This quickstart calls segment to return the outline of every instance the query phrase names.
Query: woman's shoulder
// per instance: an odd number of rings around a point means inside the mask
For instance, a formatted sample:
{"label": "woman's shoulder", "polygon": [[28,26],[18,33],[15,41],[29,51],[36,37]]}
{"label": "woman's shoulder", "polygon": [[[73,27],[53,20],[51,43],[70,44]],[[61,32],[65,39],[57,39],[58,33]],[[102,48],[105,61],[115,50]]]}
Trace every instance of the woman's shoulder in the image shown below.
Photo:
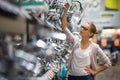
{"label": "woman's shoulder", "polygon": [[96,43],[91,41],[91,44],[92,48],[99,48],[99,44]]}

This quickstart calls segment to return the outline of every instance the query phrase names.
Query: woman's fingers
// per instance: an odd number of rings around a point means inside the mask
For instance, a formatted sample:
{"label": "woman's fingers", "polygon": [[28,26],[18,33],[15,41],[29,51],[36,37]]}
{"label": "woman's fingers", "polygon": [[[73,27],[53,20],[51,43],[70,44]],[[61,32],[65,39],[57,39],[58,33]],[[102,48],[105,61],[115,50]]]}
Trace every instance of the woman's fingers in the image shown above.
{"label": "woman's fingers", "polygon": [[91,73],[89,74],[95,75],[95,71],[90,68],[90,66],[86,66],[85,68],[86,72]]}
{"label": "woman's fingers", "polygon": [[54,72],[58,72],[60,69],[60,65],[58,64],[54,70]]}
{"label": "woman's fingers", "polygon": [[85,69],[89,74],[90,72],[90,67],[88,66],[86,66]]}
{"label": "woman's fingers", "polygon": [[47,76],[48,76],[49,79],[52,79],[55,75],[60,69],[60,65],[57,65],[54,70],[49,72]]}
{"label": "woman's fingers", "polygon": [[48,78],[51,79],[54,77],[55,73],[52,71],[48,73]]}
{"label": "woman's fingers", "polygon": [[66,9],[69,9],[70,5],[68,2],[65,4]]}

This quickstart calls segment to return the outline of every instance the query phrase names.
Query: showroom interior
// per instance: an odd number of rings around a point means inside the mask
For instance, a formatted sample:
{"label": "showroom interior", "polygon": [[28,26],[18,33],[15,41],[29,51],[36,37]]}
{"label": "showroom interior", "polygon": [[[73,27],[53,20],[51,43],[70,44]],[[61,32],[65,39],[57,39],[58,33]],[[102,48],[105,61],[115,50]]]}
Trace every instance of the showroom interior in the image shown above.
{"label": "showroom interior", "polygon": [[[111,67],[95,76],[95,80],[119,80],[120,78],[120,23],[120,0],[0,0],[0,80],[67,80],[67,60],[69,59],[69,55],[71,52],[71,46],[73,46],[66,41],[66,36],[63,32],[61,26],[61,21],[66,1],[70,3],[70,8],[68,12],[68,18],[67,16],[68,25],[70,30],[76,37],[81,38],[81,36],[79,36],[79,31],[82,24],[86,22],[91,22],[95,24],[98,31],[98,35],[97,33],[91,40],[95,43],[99,44],[102,49],[111,61],[112,65]],[[56,73],[55,74],[52,79],[48,78],[48,72],[54,69],[59,63],[60,67],[60,70]],[[100,67],[102,63],[98,59],[96,64]]]}

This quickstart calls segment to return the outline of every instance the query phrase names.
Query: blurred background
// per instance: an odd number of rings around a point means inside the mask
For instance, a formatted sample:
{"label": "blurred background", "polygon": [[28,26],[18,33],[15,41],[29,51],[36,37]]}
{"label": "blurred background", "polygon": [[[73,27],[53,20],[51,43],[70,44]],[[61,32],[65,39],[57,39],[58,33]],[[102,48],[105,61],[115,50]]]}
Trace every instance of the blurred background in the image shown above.
{"label": "blurred background", "polygon": [[[0,0],[0,80],[48,80],[45,75],[51,70],[52,70],[59,64],[61,68],[59,72],[54,76],[53,80],[67,80],[66,77],[67,65],[67,61],[69,57],[69,53],[71,52],[71,44],[67,43],[65,34],[62,32],[61,25],[61,19],[63,12],[64,7],[65,9],[64,3],[65,5],[66,0]],[[105,54],[109,57],[112,63],[112,65],[110,68],[99,74],[95,77],[95,80],[119,80],[120,78],[120,23],[120,0],[67,0],[71,5],[68,14],[68,19],[67,17],[69,29],[73,32],[73,34],[80,38],[78,34],[81,25],[86,22],[91,22],[95,24],[99,33],[99,34],[95,35],[93,39],[90,39],[94,42],[100,45],[100,47],[104,50]],[[102,64],[98,58],[98,67]]]}

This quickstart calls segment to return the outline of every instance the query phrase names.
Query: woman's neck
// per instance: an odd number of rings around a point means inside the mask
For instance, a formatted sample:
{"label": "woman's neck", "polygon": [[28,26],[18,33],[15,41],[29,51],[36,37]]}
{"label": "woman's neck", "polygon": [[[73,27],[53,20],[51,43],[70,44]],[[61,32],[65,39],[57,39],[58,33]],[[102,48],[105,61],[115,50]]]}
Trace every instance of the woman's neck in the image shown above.
{"label": "woman's neck", "polygon": [[82,39],[80,45],[82,49],[86,49],[89,45],[90,43],[89,39]]}
{"label": "woman's neck", "polygon": [[91,41],[88,40],[90,39],[83,38],[81,41],[81,43],[86,44]]}

